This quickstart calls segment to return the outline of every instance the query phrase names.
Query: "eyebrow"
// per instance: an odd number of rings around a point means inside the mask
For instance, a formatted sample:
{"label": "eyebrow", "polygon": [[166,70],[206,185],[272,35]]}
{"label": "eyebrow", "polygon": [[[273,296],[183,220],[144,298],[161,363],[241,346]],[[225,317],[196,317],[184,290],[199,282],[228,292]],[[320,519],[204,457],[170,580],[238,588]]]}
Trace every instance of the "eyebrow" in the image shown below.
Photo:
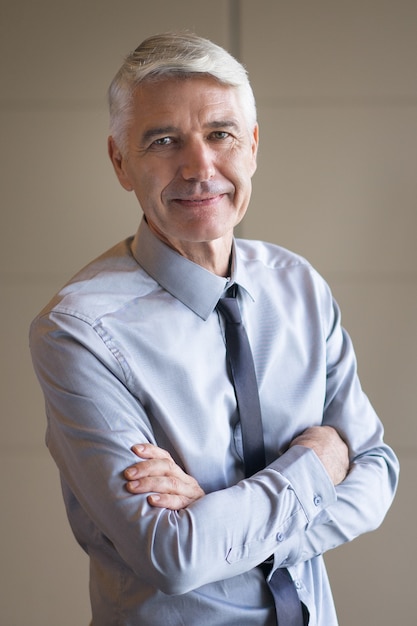
{"label": "eyebrow", "polygon": [[159,136],[159,137],[179,132],[179,128],[172,126],[166,126],[162,127],[156,127],[146,130],[143,134],[141,138],[143,144],[144,144],[150,141],[154,138]]}
{"label": "eyebrow", "polygon": [[226,119],[222,120],[212,120],[214,121],[208,123],[207,126],[209,128],[227,128],[234,129],[238,130],[240,127],[238,123],[233,119]]}

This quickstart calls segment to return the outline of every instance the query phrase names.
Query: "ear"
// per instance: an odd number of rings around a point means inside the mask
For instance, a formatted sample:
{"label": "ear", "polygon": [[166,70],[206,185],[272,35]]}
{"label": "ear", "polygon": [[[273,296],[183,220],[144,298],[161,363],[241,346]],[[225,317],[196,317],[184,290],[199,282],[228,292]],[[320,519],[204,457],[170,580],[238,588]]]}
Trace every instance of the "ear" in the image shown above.
{"label": "ear", "polygon": [[255,172],[257,168],[257,156],[259,141],[259,128],[258,124],[255,124],[252,134],[251,139],[252,162],[253,169],[252,174],[252,176]]}
{"label": "ear", "polygon": [[126,158],[122,154],[117,145],[113,137],[111,135],[108,139],[108,153],[118,179],[123,188],[128,191],[132,191],[133,187],[126,169]]}

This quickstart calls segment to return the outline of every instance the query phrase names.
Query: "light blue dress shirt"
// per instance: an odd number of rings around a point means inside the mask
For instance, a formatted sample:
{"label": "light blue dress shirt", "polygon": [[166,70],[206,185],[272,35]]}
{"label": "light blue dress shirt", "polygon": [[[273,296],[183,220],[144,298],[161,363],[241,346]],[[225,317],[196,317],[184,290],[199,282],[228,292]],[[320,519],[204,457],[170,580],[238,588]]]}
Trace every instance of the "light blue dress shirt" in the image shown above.
{"label": "light blue dress shirt", "polygon": [[[243,239],[234,242],[231,282],[238,283],[241,309],[254,356],[262,409],[267,468],[251,478],[243,479],[241,435],[233,388],[226,365],[223,321],[214,308],[229,282],[182,257],[158,240],[143,221],[135,237],[124,241],[87,266],[71,280],[31,324],[31,343],[34,365],[45,395],[47,418],[47,443],[59,469],[68,516],[75,536],[90,557],[93,622],[94,626],[259,626],[276,624],[273,605],[259,564],[274,554],[274,567],[288,567],[303,602],[310,611],[310,626],[334,626],[338,623],[321,554],[379,525],[390,505],[397,485],[398,463],[393,451],[383,442],[383,428],[359,384],[351,341],[340,325],[340,314],[327,285],[305,260],[277,246]],[[199,482],[207,495],[180,512],[149,507],[145,496],[128,494],[121,472],[137,460],[130,447],[146,440],[168,450],[176,462]],[[318,457],[311,449],[287,445],[308,426],[323,424],[333,425],[348,443],[353,467],[344,482],[335,489]]]}

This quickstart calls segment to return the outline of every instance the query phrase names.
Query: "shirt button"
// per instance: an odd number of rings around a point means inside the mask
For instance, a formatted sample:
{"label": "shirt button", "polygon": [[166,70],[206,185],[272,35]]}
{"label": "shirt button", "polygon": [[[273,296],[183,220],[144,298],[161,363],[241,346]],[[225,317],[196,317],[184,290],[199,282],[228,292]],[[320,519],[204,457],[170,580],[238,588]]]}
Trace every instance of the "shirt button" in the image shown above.
{"label": "shirt button", "polygon": [[280,532],[278,534],[277,532],[276,538],[278,542],[282,542],[284,539],[284,534]]}
{"label": "shirt button", "polygon": [[318,495],[315,495],[313,501],[315,506],[319,506],[322,502],[322,497]]}
{"label": "shirt button", "polygon": [[294,583],[296,588],[299,589],[303,588],[302,587],[302,583],[298,580],[297,579]]}

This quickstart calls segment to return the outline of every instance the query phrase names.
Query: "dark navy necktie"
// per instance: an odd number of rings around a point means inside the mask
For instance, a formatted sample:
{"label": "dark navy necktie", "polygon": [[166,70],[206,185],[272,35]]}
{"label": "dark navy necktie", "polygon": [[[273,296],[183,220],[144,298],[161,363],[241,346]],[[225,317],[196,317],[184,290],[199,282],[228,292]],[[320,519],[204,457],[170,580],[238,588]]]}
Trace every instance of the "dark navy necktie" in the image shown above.
{"label": "dark navy necktie", "polygon": [[[227,296],[219,300],[217,308],[224,317],[225,325],[226,350],[233,381],[242,431],[242,439],[246,477],[249,477],[266,466],[261,412],[256,375],[252,354],[247,335],[243,325],[238,303],[236,298],[237,286],[233,285],[227,292]],[[293,582],[287,569],[277,568],[268,584],[274,597],[278,626],[304,626],[302,607]]]}

